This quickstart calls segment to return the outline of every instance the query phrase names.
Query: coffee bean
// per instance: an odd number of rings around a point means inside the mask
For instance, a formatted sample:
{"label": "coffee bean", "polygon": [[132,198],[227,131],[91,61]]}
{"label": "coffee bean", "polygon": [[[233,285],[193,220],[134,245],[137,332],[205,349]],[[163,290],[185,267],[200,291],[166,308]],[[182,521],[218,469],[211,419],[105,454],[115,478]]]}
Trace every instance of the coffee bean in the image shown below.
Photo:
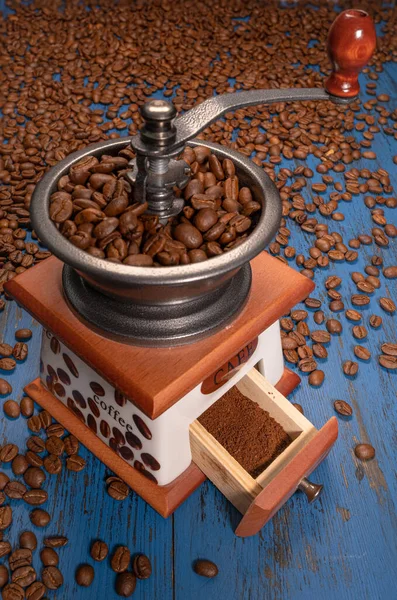
{"label": "coffee bean", "polygon": [[33,583],[26,589],[25,594],[26,600],[41,600],[46,592],[46,589],[43,583],[37,581]]}
{"label": "coffee bean", "polygon": [[12,353],[15,359],[20,361],[24,361],[27,358],[28,354],[28,347],[26,343],[22,342],[17,342],[14,347]]}
{"label": "coffee bean", "polygon": [[65,546],[68,542],[68,538],[64,536],[50,536],[52,537],[45,538],[43,542],[44,546],[50,548],[56,548]]}
{"label": "coffee bean", "polygon": [[323,371],[322,370],[318,370],[316,369],[310,373],[309,378],[308,380],[310,385],[315,386],[321,386],[324,380],[325,375]]}
{"label": "coffee bean", "polygon": [[5,494],[10,498],[15,499],[19,499],[23,498],[24,494],[26,493],[27,489],[25,485],[18,481],[9,481],[5,487],[4,490]]}
{"label": "coffee bean", "polygon": [[352,309],[348,309],[345,313],[346,318],[353,321],[360,321],[362,317],[360,313],[357,311]]}
{"label": "coffee bean", "polygon": [[1,378],[0,379],[0,395],[7,395],[11,393],[12,391],[12,386],[5,380]]}
{"label": "coffee bean", "polygon": [[375,315],[371,315],[369,321],[371,327],[376,328],[380,327],[382,323],[382,317]]}
{"label": "coffee bean", "polygon": [[315,312],[313,318],[316,324],[319,325],[323,323],[325,319],[325,317],[324,312],[320,310]]}
{"label": "coffee bean", "polygon": [[397,369],[397,356],[393,356],[384,354],[378,357],[379,364],[383,367],[389,369],[393,370]]}
{"label": "coffee bean", "polygon": [[47,451],[51,454],[58,456],[62,456],[64,449],[64,442],[59,437],[55,436],[49,436],[45,444],[45,447]]}
{"label": "coffee bean", "polygon": [[85,468],[86,462],[81,456],[77,455],[70,455],[66,460],[66,465],[69,471],[79,472],[81,471]]}
{"label": "coffee bean", "polygon": [[0,343],[0,356],[3,357],[9,357],[11,356],[13,351],[13,347],[8,344],[4,343]]}
{"label": "coffee bean", "polygon": [[28,469],[29,465],[29,464],[24,455],[19,454],[13,459],[12,464],[12,470],[15,476],[22,475]]}
{"label": "coffee bean", "polygon": [[45,480],[46,476],[43,470],[37,467],[29,467],[25,472],[23,476],[25,483],[31,487],[37,489],[41,487]]}
{"label": "coffee bean", "polygon": [[19,417],[20,415],[20,407],[18,403],[16,401],[12,400],[8,400],[4,403],[3,408],[4,412],[7,417],[15,419]]}
{"label": "coffee bean", "polygon": [[127,570],[131,557],[129,549],[125,546],[118,546],[115,551],[111,559],[111,566],[113,570],[117,573],[121,573]]}
{"label": "coffee bean", "polygon": [[308,297],[310,298],[306,298],[304,302],[307,307],[310,308],[320,308],[322,303],[321,300],[315,299],[316,298],[312,298]]}
{"label": "coffee bean", "polygon": [[302,414],[304,414],[304,412],[302,406],[298,403],[292,403],[295,408]]}
{"label": "coffee bean", "polygon": [[209,578],[212,578],[218,575],[218,569],[217,565],[213,562],[208,560],[200,559],[202,560],[196,560],[194,564],[194,570],[198,575]]}
{"label": "coffee bean", "polygon": [[320,330],[316,330],[311,332],[311,336],[310,336],[312,340],[313,341],[317,343],[322,343],[322,344],[330,342],[331,336],[330,338],[330,334],[328,331]]}
{"label": "coffee bean", "polygon": [[334,319],[328,319],[326,322],[326,327],[329,333],[334,334],[338,334],[342,332],[342,325],[338,320]]}
{"label": "coffee bean", "polygon": [[119,596],[124,597],[130,597],[134,593],[136,585],[136,579],[135,575],[129,572],[124,572],[118,574],[116,578],[116,591]]}
{"label": "coffee bean", "polygon": [[42,571],[42,580],[44,584],[48,589],[53,590],[57,589],[63,585],[63,576],[57,567],[53,566],[47,566]]}
{"label": "coffee bean", "polygon": [[350,360],[346,360],[343,364],[343,371],[346,375],[353,376],[357,374],[358,370],[358,364],[355,362]]}
{"label": "coffee bean", "polygon": [[39,453],[43,452],[45,449],[45,443],[40,437],[36,436],[31,436],[27,441],[26,446],[27,444],[28,449],[32,451],[32,452]]}
{"label": "coffee bean", "polygon": [[61,425],[57,423],[53,423],[47,427],[46,432],[47,436],[55,436],[59,438],[60,438],[64,435],[65,431],[65,430],[62,425]]}
{"label": "coffee bean", "polygon": [[381,297],[379,301],[381,307],[384,311],[389,313],[392,314],[396,311],[396,307],[395,303],[390,299],[385,297]]}
{"label": "coffee bean", "polygon": [[88,564],[84,564],[79,566],[76,572],[75,577],[76,581],[79,586],[85,587],[89,587],[92,583],[94,579],[95,572],[92,566]]}
{"label": "coffee bean", "polygon": [[52,418],[49,412],[45,410],[42,410],[39,414],[39,416],[42,428],[45,429],[52,423]]}
{"label": "coffee bean", "polygon": [[34,509],[30,514],[30,519],[33,524],[38,527],[45,527],[49,523],[51,519],[49,514],[45,510],[39,509]]}
{"label": "coffee bean", "polygon": [[353,413],[352,407],[346,402],[342,400],[336,400],[334,403],[334,408],[337,413],[343,416],[351,416]]}
{"label": "coffee bean", "polygon": [[77,454],[79,447],[79,443],[76,437],[71,434],[70,435],[65,437],[63,441],[64,441],[64,448],[67,455],[70,456],[74,454]]}
{"label": "coffee bean", "polygon": [[2,596],[3,600],[24,600],[25,596],[25,592],[21,586],[15,583],[10,583],[3,588],[2,592]]}
{"label": "coffee bean", "polygon": [[26,491],[23,497],[24,500],[27,504],[36,506],[41,505],[46,502],[48,498],[48,494],[45,490],[37,489],[31,489]]}
{"label": "coffee bean", "polygon": [[12,549],[10,542],[6,541],[0,541],[0,558],[2,558],[6,556],[11,553]]}
{"label": "coffee bean", "polygon": [[327,289],[334,289],[340,286],[341,282],[342,282],[341,278],[338,277],[334,275],[329,277],[328,277],[325,283],[326,290]]}
{"label": "coffee bean", "polygon": [[19,539],[19,543],[20,547],[24,549],[28,549],[32,551],[36,549],[37,547],[37,539],[34,533],[30,531],[25,531],[20,535]]}
{"label": "coffee bean", "polygon": [[145,554],[141,554],[134,557],[133,564],[133,571],[135,575],[138,579],[147,579],[151,576],[152,570],[152,566],[149,558]]}
{"label": "coffee bean", "polygon": [[61,472],[62,468],[62,464],[59,457],[51,454],[44,458],[43,464],[46,471],[50,474],[57,474]]}
{"label": "coffee bean", "polygon": [[10,480],[8,476],[5,473],[1,472],[0,473],[0,490],[4,490],[4,489],[6,485]]}
{"label": "coffee bean", "polygon": [[98,562],[102,561],[107,557],[108,553],[108,547],[106,543],[100,540],[97,540],[92,544],[90,553],[92,558]]}
{"label": "coffee bean", "polygon": [[383,274],[386,278],[391,279],[395,279],[397,276],[397,266],[391,266],[383,269]]}
{"label": "coffee bean", "polygon": [[385,343],[381,345],[381,349],[383,353],[392,356],[397,356],[397,344],[389,343]]}
{"label": "coffee bean", "polygon": [[7,583],[9,579],[9,576],[7,568],[3,565],[0,565],[0,588],[3,588]]}
{"label": "coffee bean", "polygon": [[17,341],[27,341],[31,339],[32,335],[32,331],[29,329],[20,329],[15,332],[15,337]]}
{"label": "coffee bean", "polygon": [[15,445],[10,443],[3,446],[0,451],[0,461],[4,463],[7,463],[12,461],[18,454],[18,446]]}
{"label": "coffee bean", "polygon": [[28,426],[29,429],[34,433],[38,433],[42,427],[42,424],[39,416],[37,415],[33,415],[35,416],[30,417],[27,422]]}
{"label": "coffee bean", "polygon": [[24,396],[21,401],[20,403],[20,407],[21,413],[23,416],[28,418],[32,416],[34,411],[34,404],[33,400],[29,397],[28,396]]}
{"label": "coffee bean", "polygon": [[16,362],[14,359],[8,358],[2,358],[4,359],[0,359],[0,369],[2,369],[6,371],[10,371],[16,368]]}
{"label": "coffee bean", "polygon": [[365,326],[357,326],[359,325],[352,327],[352,332],[354,337],[358,339],[365,339],[367,336],[368,332]]}
{"label": "coffee bean", "polygon": [[314,356],[317,358],[325,359],[328,355],[328,352],[326,348],[321,344],[315,343],[317,344],[313,344],[312,349]]}
{"label": "coffee bean", "polygon": [[368,360],[370,359],[371,355],[370,351],[366,348],[362,346],[358,345],[357,344],[354,348],[354,353],[356,357],[362,360]]}
{"label": "coffee bean", "polygon": [[24,588],[30,586],[36,579],[36,573],[35,569],[31,566],[24,566],[15,570],[12,574],[12,582],[17,584]]}
{"label": "coffee bean", "polygon": [[59,557],[57,553],[54,549],[50,548],[43,548],[40,553],[40,557],[42,562],[44,566],[57,566],[59,562]]}
{"label": "coffee bean", "polygon": [[312,358],[305,358],[307,359],[303,359],[298,362],[298,367],[302,372],[306,372],[310,373],[316,370],[317,366],[317,362]]}
{"label": "coffee bean", "polygon": [[370,299],[368,296],[364,295],[357,294],[353,294],[351,297],[352,304],[356,306],[362,306],[366,305],[370,303]]}
{"label": "coffee bean", "polygon": [[362,443],[355,446],[354,450],[354,454],[355,452],[356,457],[363,461],[367,461],[373,459],[375,456],[375,450],[372,445],[364,443]]}
{"label": "coffee bean", "polygon": [[10,570],[14,571],[22,567],[29,566],[32,564],[32,550],[27,548],[19,548],[11,554],[9,558],[9,562]]}

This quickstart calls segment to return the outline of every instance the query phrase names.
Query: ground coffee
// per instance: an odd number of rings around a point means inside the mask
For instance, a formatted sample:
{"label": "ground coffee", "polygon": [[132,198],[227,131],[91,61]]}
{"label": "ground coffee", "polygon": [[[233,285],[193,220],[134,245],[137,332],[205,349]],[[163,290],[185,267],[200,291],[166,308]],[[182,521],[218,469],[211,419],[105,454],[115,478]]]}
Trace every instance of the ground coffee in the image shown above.
{"label": "ground coffee", "polygon": [[197,419],[207,430],[244,468],[252,477],[256,477],[266,469],[285,449],[292,441],[281,425],[256,403],[245,396],[234,386]]}

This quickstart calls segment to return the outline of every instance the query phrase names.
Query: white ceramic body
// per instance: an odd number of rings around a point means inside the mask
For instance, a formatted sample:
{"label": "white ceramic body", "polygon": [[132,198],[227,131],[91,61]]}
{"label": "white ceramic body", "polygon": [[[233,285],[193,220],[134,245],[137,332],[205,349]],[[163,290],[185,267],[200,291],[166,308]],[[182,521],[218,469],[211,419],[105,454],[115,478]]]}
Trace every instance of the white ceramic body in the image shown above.
{"label": "white ceramic body", "polygon": [[188,468],[191,462],[191,454],[189,436],[189,426],[196,419],[245,375],[256,364],[260,372],[274,385],[280,380],[284,369],[279,323],[277,321],[259,336],[257,345],[250,358],[232,373],[231,377],[219,389],[207,394],[202,394],[201,383],[182,398],[155,420],[151,420],[130,401],[121,394],[48,331],[44,331],[41,355],[41,378],[44,385],[62,402],[90,427],[103,442],[112,448],[129,464],[160,485],[165,485],[171,482]]}

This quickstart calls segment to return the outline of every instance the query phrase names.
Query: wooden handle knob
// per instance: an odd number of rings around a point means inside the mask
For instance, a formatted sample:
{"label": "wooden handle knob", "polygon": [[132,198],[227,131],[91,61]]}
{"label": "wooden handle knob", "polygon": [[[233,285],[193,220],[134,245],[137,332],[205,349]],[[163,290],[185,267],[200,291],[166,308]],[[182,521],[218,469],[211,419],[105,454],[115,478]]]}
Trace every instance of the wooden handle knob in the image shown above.
{"label": "wooden handle knob", "polygon": [[334,70],[324,85],[329,94],[342,98],[351,98],[357,96],[360,89],[358,81],[358,76],[361,70],[371,58],[376,46],[376,33],[372,19],[364,10],[351,9],[341,12],[331,26],[328,37],[328,52]]}
{"label": "wooden handle knob", "polygon": [[303,478],[298,485],[298,489],[304,493],[305,493],[309,503],[310,504],[319,498],[322,492],[323,488],[323,484],[317,484],[310,482],[307,478]]}

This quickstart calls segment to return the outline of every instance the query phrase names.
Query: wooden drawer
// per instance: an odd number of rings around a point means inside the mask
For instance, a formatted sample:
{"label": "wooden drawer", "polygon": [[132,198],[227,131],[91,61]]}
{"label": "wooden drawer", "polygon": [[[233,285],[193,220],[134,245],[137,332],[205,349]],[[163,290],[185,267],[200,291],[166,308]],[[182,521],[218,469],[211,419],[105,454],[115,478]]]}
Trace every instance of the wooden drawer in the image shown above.
{"label": "wooden drawer", "polygon": [[256,534],[297,489],[302,479],[309,475],[326,456],[338,436],[337,418],[333,417],[319,431],[308,420],[256,370],[252,369],[237,385],[239,390],[269,413],[294,440],[255,480],[197,420],[190,427],[190,439],[193,461],[243,515],[235,533],[242,537]]}

